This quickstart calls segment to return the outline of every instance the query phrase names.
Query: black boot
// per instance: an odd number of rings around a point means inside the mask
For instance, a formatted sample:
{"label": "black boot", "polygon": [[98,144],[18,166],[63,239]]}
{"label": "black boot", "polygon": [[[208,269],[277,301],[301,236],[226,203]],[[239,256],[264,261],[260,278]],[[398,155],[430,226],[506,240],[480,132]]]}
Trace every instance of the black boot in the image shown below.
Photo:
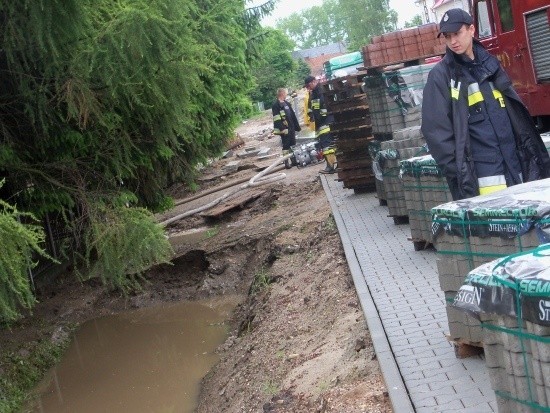
{"label": "black boot", "polygon": [[324,155],[326,163],[326,166],[324,170],[319,171],[319,173],[326,174],[332,174],[336,172],[335,165],[336,157],[332,154],[326,154],[328,155]]}

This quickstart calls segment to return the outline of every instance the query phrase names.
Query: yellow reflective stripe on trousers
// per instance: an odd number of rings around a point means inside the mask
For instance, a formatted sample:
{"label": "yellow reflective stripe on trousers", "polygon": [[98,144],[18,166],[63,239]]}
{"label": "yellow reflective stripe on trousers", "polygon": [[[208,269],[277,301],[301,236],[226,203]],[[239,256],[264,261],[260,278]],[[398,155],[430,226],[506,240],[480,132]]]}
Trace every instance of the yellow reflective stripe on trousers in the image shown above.
{"label": "yellow reflective stripe on trousers", "polygon": [[484,99],[479,87],[479,83],[473,83],[468,86],[468,106],[472,106],[483,101],[484,101]]}
{"label": "yellow reflective stripe on trousers", "polygon": [[319,128],[316,133],[316,137],[321,136],[319,135],[325,134],[329,132],[330,132],[330,126],[328,125],[326,125]]}
{"label": "yellow reflective stripe on trousers", "polygon": [[489,82],[490,85],[493,93],[494,98],[499,101],[499,103],[502,108],[506,107],[504,99],[502,93],[497,89],[495,87],[493,83],[494,82]]}
{"label": "yellow reflective stripe on trousers", "polygon": [[492,176],[480,178],[478,180],[480,195],[486,195],[506,188],[507,187],[504,175],[498,175],[496,176]]}

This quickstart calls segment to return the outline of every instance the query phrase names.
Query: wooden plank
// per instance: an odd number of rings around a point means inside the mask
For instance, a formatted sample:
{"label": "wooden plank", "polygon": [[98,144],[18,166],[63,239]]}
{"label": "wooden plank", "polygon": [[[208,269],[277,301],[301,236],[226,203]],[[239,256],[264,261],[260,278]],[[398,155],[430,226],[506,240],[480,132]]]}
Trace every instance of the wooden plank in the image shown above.
{"label": "wooden plank", "polygon": [[479,342],[471,342],[465,339],[452,339],[446,334],[446,338],[453,344],[455,352],[456,357],[460,359],[479,355],[483,353],[483,343]]}
{"label": "wooden plank", "polygon": [[234,198],[221,203],[217,206],[200,214],[200,216],[207,218],[218,219],[224,214],[230,211],[237,209],[242,209],[249,203],[255,200],[267,192],[265,189],[257,189],[252,191],[244,193]]}

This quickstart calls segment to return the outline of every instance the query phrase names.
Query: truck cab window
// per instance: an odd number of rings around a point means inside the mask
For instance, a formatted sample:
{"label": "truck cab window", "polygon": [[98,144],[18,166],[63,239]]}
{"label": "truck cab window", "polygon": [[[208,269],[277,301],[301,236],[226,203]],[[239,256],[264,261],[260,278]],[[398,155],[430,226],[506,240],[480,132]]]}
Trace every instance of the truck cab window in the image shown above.
{"label": "truck cab window", "polygon": [[481,39],[493,36],[493,32],[492,30],[486,1],[481,1],[477,3],[477,14],[476,12],[477,19],[478,37]]}
{"label": "truck cab window", "polygon": [[497,5],[499,12],[501,23],[501,27],[503,32],[507,32],[514,29],[514,24],[511,5],[511,0],[497,0]]}

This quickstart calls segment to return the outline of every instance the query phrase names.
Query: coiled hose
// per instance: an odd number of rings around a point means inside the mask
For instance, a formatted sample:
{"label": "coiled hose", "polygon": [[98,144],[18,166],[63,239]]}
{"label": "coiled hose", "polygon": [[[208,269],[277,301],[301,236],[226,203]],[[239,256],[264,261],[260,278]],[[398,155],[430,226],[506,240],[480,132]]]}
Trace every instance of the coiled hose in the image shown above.
{"label": "coiled hose", "polygon": [[160,223],[161,226],[167,226],[182,219],[196,214],[211,208],[233,195],[248,188],[261,186],[262,185],[275,182],[286,178],[286,174],[282,172],[267,176],[271,171],[287,159],[294,155],[290,153],[278,159],[267,168],[251,178],[248,182],[233,189],[209,203],[197,208],[172,217]]}

